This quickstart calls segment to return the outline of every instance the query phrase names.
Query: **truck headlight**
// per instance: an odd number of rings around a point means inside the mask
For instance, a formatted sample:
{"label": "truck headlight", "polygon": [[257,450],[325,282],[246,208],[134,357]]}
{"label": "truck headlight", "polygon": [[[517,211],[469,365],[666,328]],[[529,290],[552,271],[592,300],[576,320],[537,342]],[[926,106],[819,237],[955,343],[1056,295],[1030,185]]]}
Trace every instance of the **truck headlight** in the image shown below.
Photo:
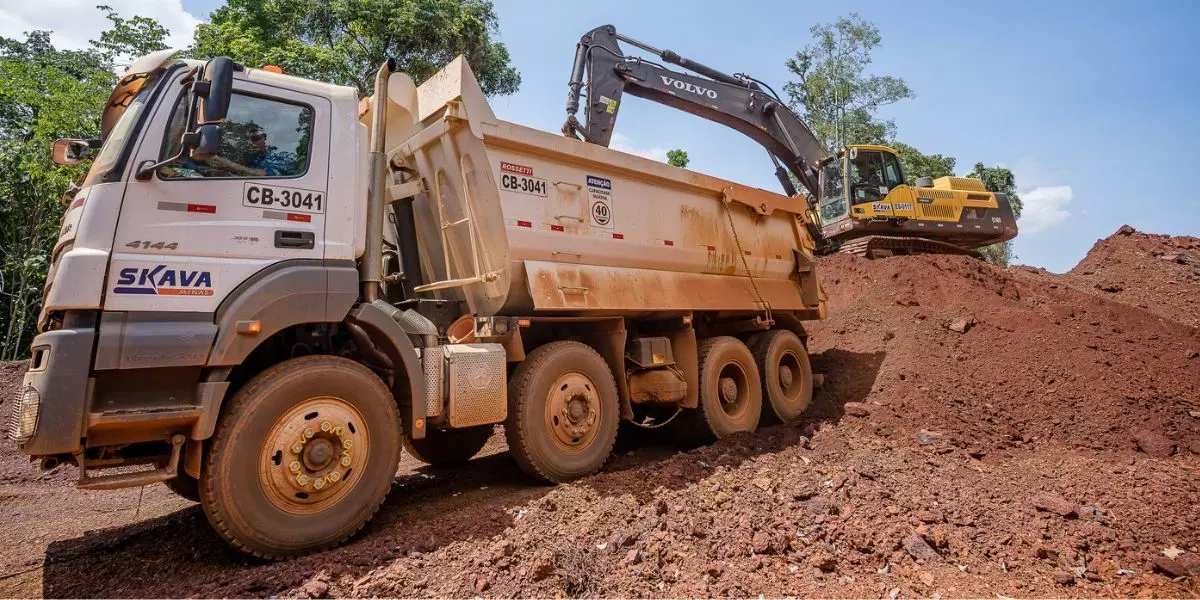
{"label": "truck headlight", "polygon": [[18,391],[15,404],[12,409],[9,426],[9,437],[19,444],[28,441],[33,435],[36,429],[40,407],[40,394],[36,388],[30,385],[24,387]]}

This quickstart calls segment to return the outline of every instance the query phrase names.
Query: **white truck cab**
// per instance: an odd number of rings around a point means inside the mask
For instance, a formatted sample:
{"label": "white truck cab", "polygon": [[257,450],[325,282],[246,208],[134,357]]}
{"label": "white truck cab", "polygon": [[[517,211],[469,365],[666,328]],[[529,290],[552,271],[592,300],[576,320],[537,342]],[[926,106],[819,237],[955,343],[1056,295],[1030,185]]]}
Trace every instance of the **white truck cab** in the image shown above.
{"label": "white truck cab", "polygon": [[[100,150],[66,211],[54,253],[28,372],[11,416],[10,437],[47,469],[68,462],[78,467],[81,488],[108,489],[161,482],[201,503],[219,533],[235,547],[260,557],[281,558],[338,544],[356,532],[375,513],[389,488],[402,447],[428,463],[466,462],[502,423],[514,459],[535,478],[562,482],[592,473],[608,459],[621,418],[650,429],[668,425],[693,443],[756,428],[763,413],[794,419],[811,400],[813,380],[801,321],[824,316],[803,202],[497,120],[461,56],[419,88],[388,61],[377,74],[375,95],[361,102],[354,89],[238,65],[228,59],[178,60],[167,50],[138,59],[121,79],[103,116]],[[92,141],[60,140],[56,160],[81,163]]]}

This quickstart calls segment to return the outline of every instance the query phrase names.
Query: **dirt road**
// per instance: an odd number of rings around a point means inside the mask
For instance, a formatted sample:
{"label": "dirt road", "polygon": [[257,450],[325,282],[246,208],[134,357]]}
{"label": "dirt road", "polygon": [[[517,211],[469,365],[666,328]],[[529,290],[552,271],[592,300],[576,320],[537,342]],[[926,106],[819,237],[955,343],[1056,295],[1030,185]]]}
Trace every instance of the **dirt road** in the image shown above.
{"label": "dirt road", "polygon": [[[1200,335],[1193,311],[1200,287],[1199,240],[1121,232],[1099,243],[1075,271],[1060,276],[1029,268],[998,269],[961,257],[901,257],[872,261],[839,256],[823,260],[820,274],[830,297],[830,319],[812,328],[814,365],[828,380],[804,420],[690,451],[644,444],[624,433],[616,458],[597,476],[559,487],[536,486],[521,476],[498,438],[464,470],[435,471],[405,461],[382,511],[360,536],[343,548],[285,563],[253,562],[229,550],[210,531],[199,508],[158,486],[121,492],[82,492],[71,487],[71,471],[41,475],[5,445],[0,446],[0,522],[5,524],[0,555],[0,596],[457,596],[932,596],[1196,596],[1200,586],[1200,417]],[[5,401],[19,379],[19,365],[0,369]]]}

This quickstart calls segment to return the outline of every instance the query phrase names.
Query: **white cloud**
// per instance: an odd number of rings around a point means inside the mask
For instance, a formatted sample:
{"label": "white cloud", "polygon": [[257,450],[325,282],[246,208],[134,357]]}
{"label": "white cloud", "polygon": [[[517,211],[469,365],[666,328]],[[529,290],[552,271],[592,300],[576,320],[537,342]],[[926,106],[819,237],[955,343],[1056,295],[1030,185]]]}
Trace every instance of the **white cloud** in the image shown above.
{"label": "white cloud", "polygon": [[170,47],[183,48],[191,44],[195,27],[203,21],[184,9],[180,0],[0,0],[0,36],[24,40],[24,32],[35,30],[47,30],[52,32],[51,39],[56,47],[62,49],[82,49],[88,47],[90,39],[98,39],[100,34],[109,24],[102,11],[95,7],[99,4],[109,5],[121,16],[128,19],[137,16],[152,17],[171,32],[166,42]]}
{"label": "white cloud", "polygon": [[1020,192],[1023,208],[1019,224],[1021,233],[1035,234],[1046,230],[1066,220],[1071,216],[1071,212],[1066,208],[1071,202],[1073,198],[1073,191],[1070,185],[1056,185],[1039,187],[1029,190]]}
{"label": "white cloud", "polygon": [[631,154],[637,155],[649,159],[661,162],[666,162],[668,149],[657,146],[649,148],[638,148],[633,141],[623,134],[614,132],[611,139],[609,146],[612,149]]}

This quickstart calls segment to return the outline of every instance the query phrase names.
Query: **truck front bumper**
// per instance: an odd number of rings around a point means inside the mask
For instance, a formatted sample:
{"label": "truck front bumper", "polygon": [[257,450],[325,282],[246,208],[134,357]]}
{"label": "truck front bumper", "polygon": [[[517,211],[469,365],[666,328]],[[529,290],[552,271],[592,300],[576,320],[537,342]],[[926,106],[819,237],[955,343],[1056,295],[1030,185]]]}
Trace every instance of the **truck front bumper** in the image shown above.
{"label": "truck front bumper", "polygon": [[94,327],[68,328],[42,333],[34,338],[29,371],[25,375],[11,412],[8,436],[15,440],[23,453],[34,456],[80,452],[89,393],[92,387],[89,375],[93,348],[96,336]]}

